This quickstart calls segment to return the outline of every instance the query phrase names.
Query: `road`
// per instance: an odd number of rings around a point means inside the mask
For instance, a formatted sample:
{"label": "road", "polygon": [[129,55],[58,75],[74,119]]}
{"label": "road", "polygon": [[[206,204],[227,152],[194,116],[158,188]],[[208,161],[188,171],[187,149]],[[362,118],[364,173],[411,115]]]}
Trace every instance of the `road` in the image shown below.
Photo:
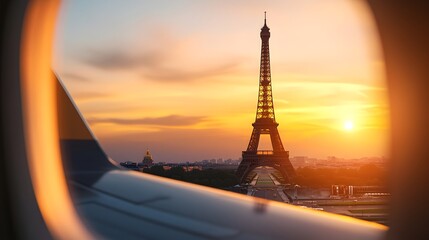
{"label": "road", "polygon": [[278,182],[274,178],[271,174],[275,171],[273,168],[265,167],[261,167],[254,170],[257,174],[256,178],[255,176],[256,181],[252,181],[251,187],[249,187],[249,195],[266,199],[282,202],[289,202],[286,196],[282,191],[282,188]]}

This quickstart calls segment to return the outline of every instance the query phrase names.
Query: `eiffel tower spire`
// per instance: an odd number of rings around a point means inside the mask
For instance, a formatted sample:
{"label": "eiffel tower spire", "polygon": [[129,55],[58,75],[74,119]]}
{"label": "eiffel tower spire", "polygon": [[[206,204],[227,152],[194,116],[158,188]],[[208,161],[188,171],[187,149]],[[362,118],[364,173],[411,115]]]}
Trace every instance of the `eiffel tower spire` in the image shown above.
{"label": "eiffel tower spire", "polygon": [[[284,149],[278,130],[278,124],[275,119],[275,117],[271,79],[270,56],[269,46],[270,30],[266,22],[266,13],[265,11],[264,25],[261,29],[260,36],[262,41],[260,66],[258,98],[255,122],[252,124],[253,129],[249,143],[246,151],[243,151],[242,155],[243,159],[238,168],[236,173],[240,180],[242,182],[246,181],[246,176],[255,168],[259,166],[270,166],[275,168],[281,172],[285,180],[291,182],[295,175],[295,171],[289,160],[289,152]],[[273,150],[259,150],[258,147],[261,134],[269,134]]]}
{"label": "eiffel tower spire", "polygon": [[264,13],[264,25],[266,25],[266,10]]}

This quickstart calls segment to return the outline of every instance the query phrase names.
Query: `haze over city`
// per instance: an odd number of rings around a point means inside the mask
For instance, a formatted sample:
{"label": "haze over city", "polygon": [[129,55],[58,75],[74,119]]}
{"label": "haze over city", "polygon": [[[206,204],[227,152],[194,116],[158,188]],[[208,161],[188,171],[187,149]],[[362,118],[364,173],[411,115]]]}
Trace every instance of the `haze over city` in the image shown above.
{"label": "haze over city", "polygon": [[337,0],[326,1],[306,0],[302,1],[237,1],[225,3],[192,1],[69,1],[62,6],[54,56],[56,64],[54,68],[67,87],[94,133],[110,157],[118,161],[139,161],[148,147],[157,161],[179,162],[215,158],[238,158],[247,146],[255,117],[259,68],[260,46],[259,30],[263,24],[263,12],[267,11],[271,34],[270,44],[273,93],[276,116],[284,146],[292,156],[307,156],[323,158],[334,155],[339,157],[352,158],[387,155],[388,123],[388,108],[382,54],[373,20],[365,6],[358,2]]}

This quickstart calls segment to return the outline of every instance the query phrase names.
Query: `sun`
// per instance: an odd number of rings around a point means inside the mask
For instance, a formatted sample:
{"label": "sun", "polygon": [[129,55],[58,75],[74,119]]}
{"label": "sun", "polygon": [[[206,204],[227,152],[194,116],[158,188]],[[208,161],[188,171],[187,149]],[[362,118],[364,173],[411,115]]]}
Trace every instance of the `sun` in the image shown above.
{"label": "sun", "polygon": [[349,120],[348,120],[346,121],[345,121],[343,126],[346,131],[350,131],[353,130],[354,126],[353,122]]}

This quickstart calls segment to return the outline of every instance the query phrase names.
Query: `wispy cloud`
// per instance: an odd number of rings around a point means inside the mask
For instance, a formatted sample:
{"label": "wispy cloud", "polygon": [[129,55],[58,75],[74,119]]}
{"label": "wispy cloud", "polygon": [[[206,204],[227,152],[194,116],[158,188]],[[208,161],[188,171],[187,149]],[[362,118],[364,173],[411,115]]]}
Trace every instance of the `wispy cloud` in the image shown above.
{"label": "wispy cloud", "polygon": [[191,71],[187,70],[171,69],[154,69],[143,74],[145,79],[156,80],[169,82],[178,81],[190,81],[198,79],[202,79],[210,77],[220,76],[221,75],[235,72],[239,66],[239,62],[232,62],[225,64],[204,69],[200,70]]}
{"label": "wispy cloud", "polygon": [[60,76],[63,79],[72,80],[82,82],[89,82],[90,80],[90,79],[86,77],[79,74],[68,72],[70,73],[65,73]]}
{"label": "wispy cloud", "polygon": [[245,60],[243,56],[239,54],[234,56],[230,56],[225,60],[224,55],[214,50],[207,50],[207,44],[206,39],[200,37],[201,34],[193,34],[194,38],[187,36],[182,36],[176,33],[175,29],[161,25],[153,29],[149,29],[148,34],[143,37],[146,44],[142,44],[129,46],[119,45],[88,45],[74,55],[77,61],[86,66],[107,72],[122,71],[132,72],[145,81],[155,81],[168,83],[192,81],[225,75],[239,72]]}
{"label": "wispy cloud", "polygon": [[107,98],[109,98],[113,96],[113,94],[96,92],[80,92],[72,96],[78,101],[86,101],[97,100]]}
{"label": "wispy cloud", "polygon": [[129,69],[133,69],[139,67],[157,66],[162,62],[163,58],[162,53],[157,51],[148,51],[140,54],[130,53],[118,50],[113,50],[89,50],[81,57],[81,61],[91,66],[102,69],[107,70]]}
{"label": "wispy cloud", "polygon": [[[105,51],[95,50],[88,50],[81,60],[84,63],[103,70],[134,70],[142,72],[142,78],[146,80],[150,80],[169,83],[174,82],[193,81],[199,79],[203,79],[237,72],[240,65],[241,61],[237,59],[225,63],[211,64],[211,66],[205,67],[198,67],[194,66],[191,70],[189,67],[181,67],[181,62],[177,60],[180,56],[173,56],[167,57],[164,51],[157,50],[149,51],[142,53],[129,53],[118,50],[109,50]],[[165,66],[165,61],[176,62],[173,66]],[[177,59],[171,59],[176,57]]]}
{"label": "wispy cloud", "polygon": [[203,116],[188,116],[172,115],[168,115],[170,116],[158,117],[136,118],[132,119],[112,118],[92,118],[88,119],[89,124],[105,123],[109,123],[123,125],[144,125],[167,126],[188,126],[197,124],[205,120],[207,118]]}

